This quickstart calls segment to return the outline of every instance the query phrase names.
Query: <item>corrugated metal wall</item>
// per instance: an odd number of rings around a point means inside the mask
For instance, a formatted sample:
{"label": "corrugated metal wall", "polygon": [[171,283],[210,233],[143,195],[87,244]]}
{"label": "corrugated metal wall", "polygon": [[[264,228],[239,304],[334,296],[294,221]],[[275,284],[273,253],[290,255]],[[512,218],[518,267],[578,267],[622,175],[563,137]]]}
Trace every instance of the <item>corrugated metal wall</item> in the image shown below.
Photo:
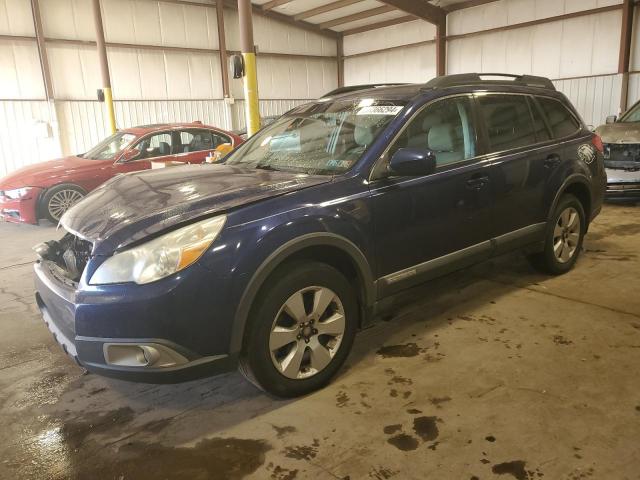
{"label": "corrugated metal wall", "polygon": [[[223,98],[219,59],[216,10],[208,0],[184,4],[150,0],[104,0],[102,4],[106,42],[133,45],[137,47],[109,46],[108,53],[115,103],[117,125],[121,128],[141,124],[198,120],[230,130],[244,128],[243,92],[241,80],[231,80],[231,92],[236,104],[227,104]],[[44,101],[44,91],[36,43],[29,39],[0,39],[0,176],[24,165],[66,154],[84,151],[107,135],[104,105],[95,101],[97,91],[101,86],[95,47],[67,41],[93,41],[95,37],[90,0],[41,0],[40,4],[49,59],[53,81],[55,104]],[[278,115],[309,99],[316,98],[337,87],[336,41],[262,16],[254,16],[255,41],[262,56],[257,57],[262,115]],[[0,0],[0,35],[35,36],[29,0]],[[238,50],[238,19],[236,10],[225,9],[226,40],[228,50]],[[295,54],[300,56],[268,56],[269,53]],[[29,132],[35,132],[40,136],[34,139]]]}
{"label": "corrugated metal wall", "polygon": [[25,165],[37,162],[43,159],[60,157],[61,153],[59,138],[57,132],[56,114],[54,106],[45,101],[0,101],[0,177]]}
{"label": "corrugated metal wall", "polygon": [[564,93],[572,102],[587,124],[596,127],[604,122],[609,115],[617,114],[619,108],[621,96],[622,75],[615,75],[602,76],[554,81],[556,88]]}
{"label": "corrugated metal wall", "polygon": [[[556,79],[556,87],[570,97],[588,124],[598,125],[603,123],[608,115],[618,113],[621,91],[621,76],[617,75],[622,10],[618,10],[496,32],[481,33],[466,37],[450,39],[447,43],[447,70],[450,74],[470,72],[505,72],[541,75]],[[362,55],[363,52],[391,48],[435,39],[435,27],[423,22],[411,22],[345,37],[345,80],[347,84],[396,81],[423,82],[435,75],[435,46],[431,44],[395,49]],[[483,5],[453,12],[448,17],[448,34],[452,36],[464,35],[580,11],[620,4],[622,0],[500,0]],[[633,75],[631,99],[640,98],[640,79]],[[635,49],[634,55],[635,69],[640,69],[640,49]],[[633,44],[638,44],[637,32]]]}

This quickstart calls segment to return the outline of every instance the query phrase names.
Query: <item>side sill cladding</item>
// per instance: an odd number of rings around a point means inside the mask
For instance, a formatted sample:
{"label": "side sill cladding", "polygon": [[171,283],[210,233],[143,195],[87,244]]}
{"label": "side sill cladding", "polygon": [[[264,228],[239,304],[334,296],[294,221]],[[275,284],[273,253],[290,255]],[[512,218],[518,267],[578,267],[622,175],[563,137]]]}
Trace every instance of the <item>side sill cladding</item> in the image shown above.
{"label": "side sill cladding", "polygon": [[335,247],[347,253],[355,264],[362,282],[365,308],[369,308],[373,306],[376,300],[376,287],[368,261],[360,249],[348,239],[338,235],[323,232],[321,233],[310,233],[291,240],[280,247],[264,261],[252,276],[241,298],[234,320],[230,346],[230,353],[237,353],[241,351],[245,329],[252,304],[265,280],[281,264],[297,252],[309,247]]}

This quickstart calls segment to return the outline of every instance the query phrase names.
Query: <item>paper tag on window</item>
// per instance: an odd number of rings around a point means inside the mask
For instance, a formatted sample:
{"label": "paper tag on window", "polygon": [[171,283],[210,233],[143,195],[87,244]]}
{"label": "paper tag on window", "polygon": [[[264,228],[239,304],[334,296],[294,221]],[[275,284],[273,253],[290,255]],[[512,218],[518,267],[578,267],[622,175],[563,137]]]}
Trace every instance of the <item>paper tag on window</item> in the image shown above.
{"label": "paper tag on window", "polygon": [[369,106],[361,108],[357,113],[357,115],[377,115],[394,116],[398,114],[402,110],[403,106],[397,106],[381,105],[379,106]]}

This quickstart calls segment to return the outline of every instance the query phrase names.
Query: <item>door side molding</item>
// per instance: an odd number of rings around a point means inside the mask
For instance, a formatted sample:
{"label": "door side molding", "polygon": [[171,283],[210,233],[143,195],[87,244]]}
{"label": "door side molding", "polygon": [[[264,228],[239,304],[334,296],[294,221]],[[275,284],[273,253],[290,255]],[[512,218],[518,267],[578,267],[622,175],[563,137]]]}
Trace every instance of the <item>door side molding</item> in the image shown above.
{"label": "door side molding", "polygon": [[378,297],[382,298],[396,293],[407,288],[472,265],[488,259],[493,256],[502,254],[539,241],[544,237],[546,223],[536,223],[500,236],[430,260],[384,276],[378,279]]}

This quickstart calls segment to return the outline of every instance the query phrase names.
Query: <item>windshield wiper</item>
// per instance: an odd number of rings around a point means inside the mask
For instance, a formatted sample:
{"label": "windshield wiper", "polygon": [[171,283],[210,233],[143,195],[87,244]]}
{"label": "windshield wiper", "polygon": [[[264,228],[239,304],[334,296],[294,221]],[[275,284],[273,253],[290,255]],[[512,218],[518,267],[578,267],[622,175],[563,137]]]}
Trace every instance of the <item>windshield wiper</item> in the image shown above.
{"label": "windshield wiper", "polygon": [[266,164],[259,164],[254,167],[255,169],[271,171],[279,171],[281,170],[277,169],[270,165]]}

